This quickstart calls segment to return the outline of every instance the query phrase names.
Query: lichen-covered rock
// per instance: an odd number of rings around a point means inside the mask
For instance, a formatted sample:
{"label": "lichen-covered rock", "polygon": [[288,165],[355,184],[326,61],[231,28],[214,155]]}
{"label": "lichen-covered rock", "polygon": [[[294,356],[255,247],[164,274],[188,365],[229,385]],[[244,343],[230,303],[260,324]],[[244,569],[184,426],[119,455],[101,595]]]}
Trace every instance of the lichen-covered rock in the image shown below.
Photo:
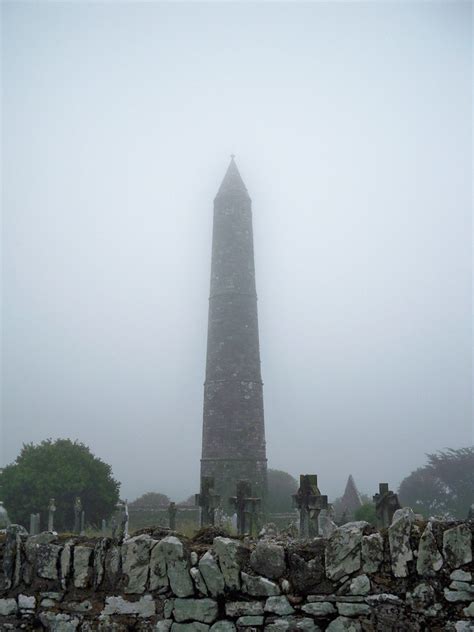
{"label": "lichen-covered rock", "polygon": [[320,632],[321,628],[316,624],[313,619],[305,617],[304,618],[289,617],[276,620],[269,623],[264,628],[265,632]]}
{"label": "lichen-covered rock", "polygon": [[180,623],[174,622],[171,628],[171,632],[209,632],[209,625],[197,622],[187,623]]}
{"label": "lichen-covered rock", "polygon": [[225,584],[224,577],[214,556],[211,551],[207,551],[199,561],[198,566],[200,572],[211,596],[216,597],[224,593]]}
{"label": "lichen-covered rock", "polygon": [[150,590],[164,588],[169,585],[174,594],[182,598],[194,595],[194,588],[192,579],[189,571],[190,566],[187,554],[181,541],[174,536],[168,536],[159,541],[152,549],[150,559]]}
{"label": "lichen-covered rock", "polygon": [[234,601],[230,602],[226,602],[225,607],[226,615],[230,617],[239,617],[247,615],[263,615],[264,611],[264,607],[262,602],[256,601]]}
{"label": "lichen-covered rock", "polygon": [[105,567],[105,561],[108,544],[108,540],[104,538],[98,541],[94,549],[93,565],[94,571],[94,588],[97,589],[101,584],[104,577]]}
{"label": "lichen-covered rock", "polygon": [[93,550],[91,547],[83,546],[75,546],[73,554],[73,564],[74,586],[77,588],[85,588],[89,585],[92,571],[91,565],[91,559],[93,554]]}
{"label": "lichen-covered rock", "polygon": [[450,579],[454,581],[460,581],[471,582],[473,576],[471,572],[459,569],[452,571],[450,575]]}
{"label": "lichen-covered rock", "polygon": [[72,572],[71,564],[72,560],[73,540],[68,540],[65,544],[61,552],[60,557],[60,573],[61,585],[64,590],[67,585],[67,580],[70,576]]}
{"label": "lichen-covered rock", "polygon": [[356,620],[351,619],[343,616],[339,616],[331,622],[327,628],[326,627],[326,632],[360,632],[362,628],[360,623]]}
{"label": "lichen-covered rock", "polygon": [[474,600],[469,606],[463,609],[463,612],[464,616],[474,618]]}
{"label": "lichen-covered rock", "polygon": [[438,548],[434,534],[432,522],[428,522],[426,527],[420,539],[418,553],[416,568],[419,575],[426,577],[434,576],[439,571],[443,565],[443,558]]}
{"label": "lichen-covered rock", "polygon": [[443,532],[443,555],[448,565],[452,568],[457,568],[472,561],[472,536],[471,531],[467,525],[462,524]]}
{"label": "lichen-covered rock", "polygon": [[361,547],[362,567],[362,571],[365,573],[377,573],[383,560],[383,539],[379,532],[365,536],[362,537]]}
{"label": "lichen-covered rock", "polygon": [[43,544],[37,545],[36,558],[36,567],[38,576],[42,577],[46,579],[57,580],[58,578],[58,559],[61,552],[61,547],[53,544]]}
{"label": "lichen-covered rock", "polygon": [[212,623],[217,619],[218,613],[218,606],[216,601],[208,598],[196,599],[188,599],[178,598],[174,600],[173,616],[177,622],[196,621],[203,623]]}
{"label": "lichen-covered rock", "polygon": [[410,535],[415,518],[412,508],[406,507],[396,511],[393,517],[392,523],[389,528],[389,541],[392,571],[395,576],[401,578],[408,576],[408,562],[413,561],[413,553],[410,544]]}
{"label": "lichen-covered rock", "polygon": [[355,596],[358,595],[368,595],[371,589],[371,585],[370,580],[367,575],[363,574],[353,578],[349,585],[348,589],[348,593]]}
{"label": "lichen-covered rock", "polygon": [[224,578],[225,584],[230,591],[240,590],[240,569],[248,554],[241,542],[228,538],[220,537],[216,537],[213,543],[214,549],[217,555],[220,568]]}
{"label": "lichen-covered rock", "polygon": [[149,535],[143,534],[128,539],[124,541],[121,548],[122,556],[122,567],[126,580],[124,588],[124,592],[128,594],[140,594],[146,591],[149,569],[151,548],[156,543]]}
{"label": "lichen-covered rock", "polygon": [[326,572],[328,577],[332,580],[338,580],[346,575],[350,575],[361,568],[361,547],[363,531],[369,524],[361,521],[357,522],[348,523],[338,528],[329,539],[326,549]]}
{"label": "lichen-covered rock", "polygon": [[16,600],[12,598],[0,598],[0,616],[7,616],[11,615],[16,614],[18,606]]}
{"label": "lichen-covered rock", "polygon": [[236,632],[236,628],[234,623],[232,621],[224,620],[220,620],[222,621],[218,621],[211,626],[210,631],[211,632]]}
{"label": "lichen-covered rock", "polygon": [[40,613],[40,620],[44,627],[50,632],[76,632],[80,623],[79,618],[66,614],[48,613]]}
{"label": "lichen-covered rock", "polygon": [[301,609],[305,613],[315,617],[326,617],[336,613],[336,609],[333,604],[327,601],[322,602],[314,602],[303,605]]}
{"label": "lichen-covered rock", "polygon": [[266,612],[273,613],[281,616],[286,615],[293,614],[295,611],[293,607],[289,602],[287,596],[273,596],[267,598],[264,608]]}
{"label": "lichen-covered rock", "polygon": [[112,596],[106,597],[105,606],[102,612],[103,615],[112,615],[116,614],[121,615],[137,615],[143,618],[153,616],[156,610],[155,603],[151,595],[144,595],[137,601],[130,601],[126,600],[120,596]]}
{"label": "lichen-covered rock", "polygon": [[318,538],[312,541],[303,543],[299,542],[291,543],[288,547],[287,552],[290,589],[303,595],[309,594],[316,591],[321,592],[329,592],[332,588],[331,582],[327,579],[324,566],[325,550],[326,543]]}
{"label": "lichen-covered rock", "polygon": [[252,596],[259,597],[277,596],[281,593],[278,585],[264,577],[252,576],[244,572],[241,573],[242,583],[242,591]]}
{"label": "lichen-covered rock", "polygon": [[286,569],[285,558],[285,551],[283,547],[270,541],[264,540],[260,540],[257,544],[255,549],[250,556],[250,563],[253,569],[259,574],[271,579],[280,579],[284,574]]}
{"label": "lichen-covered rock", "polygon": [[35,596],[30,596],[22,594],[18,594],[18,606],[20,610],[35,610],[36,604],[36,600]]}
{"label": "lichen-covered rock", "polygon": [[444,588],[444,596],[447,601],[452,603],[461,602],[467,602],[473,600],[473,592],[465,590],[451,590],[448,588]]}
{"label": "lichen-covered rock", "polygon": [[193,580],[196,590],[201,594],[208,597],[209,592],[203,578],[201,573],[198,568],[194,567],[190,567],[190,574]]}
{"label": "lichen-covered rock", "polygon": [[250,628],[259,627],[263,625],[264,620],[264,616],[243,616],[238,619],[236,623],[239,630],[242,629],[246,629]]}
{"label": "lichen-covered rock", "polygon": [[173,622],[171,619],[166,619],[164,620],[158,621],[156,625],[155,632],[170,632]]}
{"label": "lichen-covered rock", "polygon": [[371,611],[370,607],[366,604],[360,603],[356,603],[340,602],[336,604],[339,615],[350,617],[354,617],[364,615],[369,615]]}

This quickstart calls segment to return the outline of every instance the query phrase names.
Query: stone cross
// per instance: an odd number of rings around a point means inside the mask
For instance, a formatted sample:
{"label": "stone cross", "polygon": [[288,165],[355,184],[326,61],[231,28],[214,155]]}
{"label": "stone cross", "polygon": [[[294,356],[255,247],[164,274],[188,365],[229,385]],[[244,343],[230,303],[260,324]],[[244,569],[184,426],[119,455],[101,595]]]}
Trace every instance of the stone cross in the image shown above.
{"label": "stone cross", "polygon": [[177,511],[175,502],[170,502],[168,508],[169,526],[170,530],[175,530],[176,528],[176,517]]}
{"label": "stone cross", "polygon": [[201,479],[201,486],[200,493],[195,495],[195,504],[201,508],[200,517],[200,527],[210,526],[214,526],[215,522],[215,511],[218,507],[220,502],[220,496],[214,493],[214,477],[202,476]]}
{"label": "stone cross", "polygon": [[379,492],[372,497],[375,504],[376,518],[376,524],[378,528],[386,528],[390,526],[395,511],[401,508],[397,495],[389,489],[389,485],[386,483],[379,483]]}
{"label": "stone cross", "polygon": [[238,480],[236,490],[236,496],[229,499],[230,504],[236,509],[237,515],[237,530],[240,535],[248,533],[252,534],[256,525],[256,519],[261,502],[261,498],[252,497],[252,492],[251,483],[246,480]]}
{"label": "stone cross", "polygon": [[81,527],[81,523],[82,503],[80,497],[76,497],[75,499],[74,508],[74,533],[79,534],[80,534]]}
{"label": "stone cross", "polygon": [[300,475],[300,485],[297,493],[293,495],[294,502],[299,511],[300,517],[300,537],[315,537],[319,535],[318,517],[321,511],[328,508],[327,495],[321,495],[317,482],[317,475]]}
{"label": "stone cross", "polygon": [[49,503],[48,512],[48,531],[53,533],[54,529],[54,513],[56,512],[55,499],[51,498]]}

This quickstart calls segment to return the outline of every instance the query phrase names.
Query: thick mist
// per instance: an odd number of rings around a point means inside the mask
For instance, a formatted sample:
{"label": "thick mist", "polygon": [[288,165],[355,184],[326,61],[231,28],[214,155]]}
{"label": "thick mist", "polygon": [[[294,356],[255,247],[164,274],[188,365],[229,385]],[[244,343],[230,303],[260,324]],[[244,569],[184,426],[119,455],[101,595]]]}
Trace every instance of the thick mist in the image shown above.
{"label": "thick mist", "polygon": [[292,473],[318,473],[322,493],[339,496],[350,472],[362,492],[374,493],[380,480],[395,488],[409,472],[423,464],[426,452],[473,443],[471,346],[472,10],[471,3],[78,3],[6,2],[2,3],[3,354],[0,466],[13,461],[24,442],[60,437],[78,438],[110,464],[128,499],[155,489],[180,500],[198,490],[211,247],[213,201],[232,152],[252,198],[268,465]]}

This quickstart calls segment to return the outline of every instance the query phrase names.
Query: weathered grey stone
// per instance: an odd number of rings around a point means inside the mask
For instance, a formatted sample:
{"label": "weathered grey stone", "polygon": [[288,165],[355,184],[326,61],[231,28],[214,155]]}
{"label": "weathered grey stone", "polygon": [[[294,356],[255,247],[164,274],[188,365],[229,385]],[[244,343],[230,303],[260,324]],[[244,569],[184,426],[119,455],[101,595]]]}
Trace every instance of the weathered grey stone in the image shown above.
{"label": "weathered grey stone", "polygon": [[173,621],[170,619],[166,619],[164,620],[158,621],[155,628],[156,632],[170,632]]}
{"label": "weathered grey stone", "polygon": [[153,590],[170,586],[174,594],[182,598],[194,595],[194,588],[192,579],[189,571],[190,567],[185,550],[181,541],[174,536],[168,536],[159,541],[153,548],[151,552],[150,563],[150,589]]}
{"label": "weathered grey stone", "polygon": [[365,602],[372,606],[376,606],[380,604],[388,604],[402,606],[403,602],[398,596],[388,593],[378,593],[380,594],[370,595],[365,598]]}
{"label": "weathered grey stone", "polygon": [[469,582],[459,581],[455,580],[450,583],[449,588],[453,590],[472,592],[474,596],[474,584],[470,584]]}
{"label": "weathered grey stone", "polygon": [[264,608],[266,612],[274,613],[281,616],[291,614],[295,613],[294,609],[289,602],[287,596],[274,596],[267,599]]}
{"label": "weathered grey stone", "polygon": [[126,577],[126,582],[124,588],[124,592],[128,594],[140,594],[145,592],[149,573],[150,555],[151,549],[155,542],[149,535],[143,534],[124,540],[121,548],[123,573]]}
{"label": "weathered grey stone", "polygon": [[98,588],[101,584],[104,577],[105,567],[105,563],[107,548],[107,539],[103,538],[98,542],[94,548],[94,556],[93,560],[94,574],[94,588]]}
{"label": "weathered grey stone", "polygon": [[409,593],[406,594],[406,601],[408,605],[415,610],[424,611],[435,601],[436,594],[434,589],[430,584],[423,582],[416,586],[411,594]]}
{"label": "weathered grey stone", "polygon": [[327,617],[328,615],[335,614],[336,610],[333,604],[327,601],[323,602],[313,602],[306,604],[301,607],[302,611],[315,617]]}
{"label": "weathered grey stone", "polygon": [[171,632],[208,632],[210,628],[209,625],[197,622],[189,623],[178,623],[174,622],[171,628]]}
{"label": "weathered grey stone", "polygon": [[452,568],[457,568],[472,561],[472,547],[471,543],[472,539],[471,531],[467,525],[462,524],[447,530],[443,534],[443,555],[448,565]]}
{"label": "weathered grey stone", "polygon": [[60,571],[61,585],[64,590],[67,584],[67,580],[71,574],[72,570],[71,567],[73,540],[68,540],[65,544],[61,552],[60,559]]}
{"label": "weathered grey stone", "polygon": [[250,562],[253,569],[260,574],[271,579],[279,579],[286,572],[285,555],[285,551],[283,547],[270,541],[262,540],[257,543],[255,550],[251,553]]}
{"label": "weathered grey stone", "polygon": [[363,574],[365,575],[360,575],[352,579],[349,586],[349,594],[354,595],[365,595],[369,594],[371,587],[370,580],[367,575]]}
{"label": "weathered grey stone", "polygon": [[370,606],[366,604],[358,603],[351,603],[337,602],[337,608],[339,615],[349,617],[353,617],[361,615],[366,615],[370,614],[371,610]]}
{"label": "weathered grey stone", "polygon": [[280,594],[280,590],[277,584],[263,577],[251,576],[244,572],[241,573],[242,583],[242,591],[252,596],[261,597],[276,596]]}
{"label": "weathered grey stone", "polygon": [[240,628],[245,627],[262,626],[264,621],[264,616],[244,616],[237,619],[237,627]]}
{"label": "weathered grey stone", "polygon": [[450,628],[455,630],[455,632],[474,632],[474,623],[470,621],[458,621],[453,623],[453,628]]}
{"label": "weathered grey stone", "polygon": [[348,523],[338,528],[329,539],[327,545],[325,555],[327,576],[332,580],[338,580],[345,576],[359,570],[361,566],[361,546],[363,530],[369,524],[361,521]]}
{"label": "weathered grey stone", "polygon": [[190,556],[190,563],[192,566],[196,566],[198,564],[199,558],[198,553],[195,551],[191,551]]}
{"label": "weathered grey stone", "polygon": [[40,613],[40,620],[44,627],[50,632],[76,632],[81,621],[77,618],[67,614],[59,614],[47,612],[47,613]]}
{"label": "weathered grey stone", "polygon": [[198,565],[199,570],[203,578],[209,592],[211,596],[216,597],[224,593],[225,584],[224,577],[214,556],[211,551],[207,551],[201,558]]}
{"label": "weathered grey stone", "polygon": [[413,558],[413,553],[411,549],[410,542],[411,529],[415,519],[412,508],[406,507],[396,511],[393,517],[392,523],[388,529],[392,571],[395,577],[407,577],[409,572],[408,569],[408,564]]}
{"label": "weathered grey stone", "polygon": [[222,572],[226,586],[230,590],[240,590],[240,567],[242,559],[247,555],[241,542],[233,539],[221,537],[216,537],[213,543],[214,549],[217,555],[220,568]]}
{"label": "weathered grey stone", "polygon": [[463,609],[463,612],[464,616],[474,618],[474,600],[469,606]]}
{"label": "weathered grey stone", "polygon": [[36,556],[36,571],[38,576],[46,579],[50,579],[54,580],[58,579],[58,559],[61,552],[61,547],[53,544],[42,544],[37,545]]}
{"label": "weathered grey stone", "polygon": [[444,588],[444,596],[446,600],[450,602],[454,602],[471,601],[474,595],[470,592],[464,591],[452,591],[448,588]]}
{"label": "weathered grey stone", "polygon": [[19,594],[18,597],[18,607],[22,610],[34,610],[36,606],[36,600],[35,596],[28,596],[23,594]]}
{"label": "weathered grey stone", "polygon": [[105,602],[105,606],[102,612],[102,615],[112,615],[116,614],[121,615],[137,615],[141,617],[150,617],[154,615],[156,611],[155,602],[152,596],[148,594],[141,596],[138,601],[130,601],[126,600],[120,596],[107,596]]}
{"label": "weathered grey stone", "polygon": [[17,603],[15,599],[11,598],[4,598],[0,600],[0,616],[7,616],[11,615],[16,614],[17,610]]}
{"label": "weathered grey stone", "polygon": [[378,571],[383,560],[383,539],[379,532],[362,537],[361,547],[362,567],[362,571],[365,573],[374,573]]}
{"label": "weathered grey stone", "polygon": [[416,568],[419,575],[427,577],[436,575],[443,565],[443,557],[438,549],[435,537],[433,533],[433,527],[432,522],[428,522],[426,527],[420,539]]}
{"label": "weathered grey stone", "polygon": [[207,597],[209,593],[201,573],[197,567],[191,567],[190,574],[194,582],[197,591],[203,595]]}
{"label": "weathered grey stone", "polygon": [[80,602],[72,601],[74,602],[68,602],[63,604],[63,608],[69,612],[79,613],[83,613],[88,612],[92,610],[92,604],[89,600],[85,600]]}
{"label": "weathered grey stone", "polygon": [[288,617],[279,619],[268,624],[264,628],[265,632],[296,632],[294,631],[303,632],[320,632],[320,627],[316,625],[313,619],[307,618]]}
{"label": "weathered grey stone", "polygon": [[91,547],[83,546],[77,546],[74,548],[73,559],[74,581],[74,586],[77,588],[85,588],[89,585],[92,570],[90,564],[93,553],[93,549]]}
{"label": "weathered grey stone", "polygon": [[361,632],[361,626],[359,622],[343,616],[339,616],[331,622],[327,628],[326,627],[326,632]]}
{"label": "weathered grey stone", "polygon": [[166,599],[164,603],[163,612],[164,618],[167,619],[171,618],[174,606],[174,598],[172,599]]}
{"label": "weathered grey stone", "polygon": [[264,611],[264,607],[262,602],[256,601],[236,601],[232,602],[226,602],[225,607],[226,615],[230,617],[239,617],[249,615],[263,615]]}
{"label": "weathered grey stone", "polygon": [[235,632],[236,630],[235,624],[231,621],[226,620],[222,620],[213,624],[210,629],[210,632]]}
{"label": "weathered grey stone", "polygon": [[217,619],[218,613],[218,606],[216,601],[208,598],[196,599],[188,599],[178,598],[174,600],[174,606],[173,613],[174,617],[177,622],[196,621],[203,623],[212,623]]}
{"label": "weathered grey stone", "polygon": [[470,572],[459,569],[453,571],[450,575],[450,579],[454,581],[460,581],[471,582],[472,580],[472,573]]}
{"label": "weathered grey stone", "polygon": [[105,559],[105,575],[109,584],[114,584],[118,576],[120,568],[121,558],[121,548],[113,543],[106,552]]}

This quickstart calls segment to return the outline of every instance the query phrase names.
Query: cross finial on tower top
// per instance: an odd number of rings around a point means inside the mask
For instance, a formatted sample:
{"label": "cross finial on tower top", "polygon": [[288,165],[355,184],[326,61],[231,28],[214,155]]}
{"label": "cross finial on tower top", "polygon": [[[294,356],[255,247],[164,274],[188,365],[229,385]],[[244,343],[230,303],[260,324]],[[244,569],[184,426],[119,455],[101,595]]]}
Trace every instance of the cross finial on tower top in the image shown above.
{"label": "cross finial on tower top", "polygon": [[235,154],[232,153],[230,156],[232,160],[235,159]]}

